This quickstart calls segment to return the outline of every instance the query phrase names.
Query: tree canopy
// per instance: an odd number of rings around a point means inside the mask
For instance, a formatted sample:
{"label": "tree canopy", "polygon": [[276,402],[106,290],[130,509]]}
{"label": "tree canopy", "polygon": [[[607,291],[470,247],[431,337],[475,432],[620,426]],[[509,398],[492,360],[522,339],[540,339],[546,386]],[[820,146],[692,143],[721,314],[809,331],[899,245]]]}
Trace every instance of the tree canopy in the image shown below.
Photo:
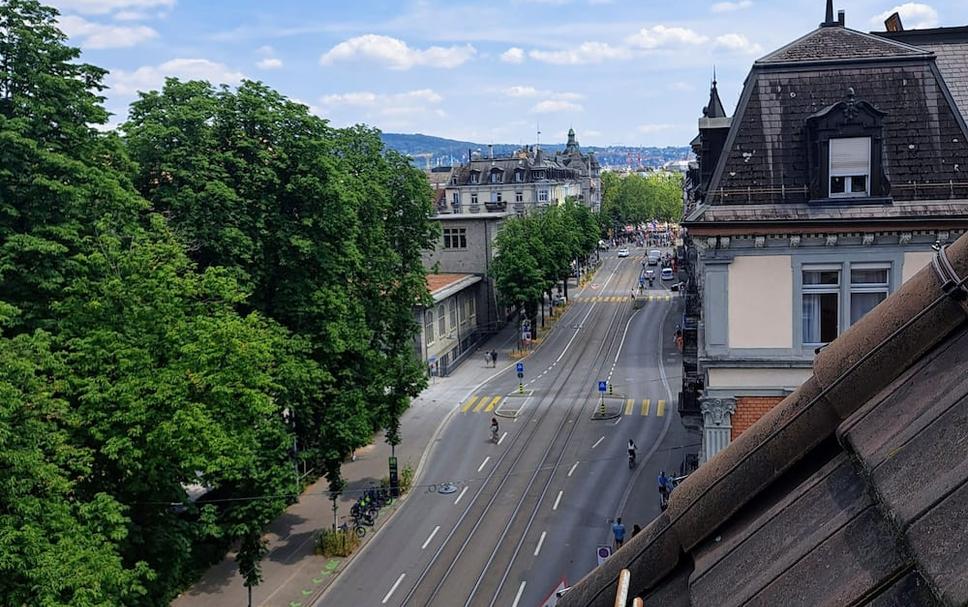
{"label": "tree canopy", "polygon": [[656,174],[644,176],[634,172],[624,176],[610,171],[602,172],[602,187],[603,191],[601,216],[608,221],[608,227],[619,225],[643,223],[652,220],[670,221],[674,222],[683,219],[682,176],[674,175]]}

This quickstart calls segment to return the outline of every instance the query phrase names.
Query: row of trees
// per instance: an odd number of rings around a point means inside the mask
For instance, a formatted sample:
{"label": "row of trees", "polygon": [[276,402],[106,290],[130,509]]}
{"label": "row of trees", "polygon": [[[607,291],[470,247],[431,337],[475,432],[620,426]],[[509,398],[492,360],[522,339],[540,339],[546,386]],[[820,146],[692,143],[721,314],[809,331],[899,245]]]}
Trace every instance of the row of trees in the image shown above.
{"label": "row of trees", "polygon": [[602,172],[602,214],[607,220],[608,225],[615,226],[641,223],[656,219],[663,221],[677,222],[682,219],[683,206],[682,187],[682,177],[678,175],[656,174],[645,176],[633,173],[624,176],[610,171]]}
{"label": "row of trees", "polygon": [[550,300],[554,286],[561,282],[567,298],[567,279],[571,272],[573,262],[578,266],[586,265],[589,257],[597,248],[601,231],[598,219],[587,207],[570,200],[563,205],[549,207],[539,213],[506,219],[496,237],[496,254],[492,268],[497,291],[504,304],[522,312],[531,319],[536,319],[540,306],[542,313],[545,294]]}
{"label": "row of trees", "polygon": [[[105,70],[82,63],[56,26],[56,12],[32,0],[8,0],[0,5],[0,603],[12,605],[167,605],[202,560],[220,557],[227,544],[237,542],[239,567],[248,584],[258,584],[262,529],[290,502],[297,487],[293,464],[302,459],[322,468],[334,490],[341,489],[340,463],[348,451],[369,441],[374,429],[386,429],[388,442],[399,443],[399,417],[426,381],[413,352],[413,305],[427,297],[420,252],[436,240],[429,186],[404,158],[383,149],[377,132],[363,128],[339,130],[261,84],[247,81],[235,90],[169,79],[163,90],[141,95],[118,133],[97,131],[108,119],[101,95]],[[195,483],[212,489],[206,500],[192,504],[185,489]]]}

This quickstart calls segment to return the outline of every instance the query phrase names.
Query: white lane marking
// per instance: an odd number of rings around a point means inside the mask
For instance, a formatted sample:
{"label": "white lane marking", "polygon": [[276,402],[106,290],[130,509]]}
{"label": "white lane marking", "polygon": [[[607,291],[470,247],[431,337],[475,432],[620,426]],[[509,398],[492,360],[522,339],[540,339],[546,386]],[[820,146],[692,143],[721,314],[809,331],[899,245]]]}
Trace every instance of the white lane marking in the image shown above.
{"label": "white lane marking", "polygon": [[604,439],[606,437],[602,436],[592,445],[592,449],[596,448]]}
{"label": "white lane marking", "polygon": [[523,593],[527,581],[522,581],[518,591],[511,607],[517,607]]}
{"label": "white lane marking", "polygon": [[481,472],[488,462],[490,458],[490,456],[486,456],[484,460],[477,470],[479,472]]}
{"label": "white lane marking", "polygon": [[421,548],[422,549],[426,549],[426,548],[432,540],[433,538],[440,528],[440,526],[436,526],[429,536],[425,541]]}
{"label": "white lane marking", "polygon": [[461,491],[454,503],[455,505],[459,503],[461,499],[465,494],[467,492],[468,488],[466,485]]}
{"label": "white lane marking", "polygon": [[546,531],[543,531],[540,537],[535,550],[534,552],[534,556],[537,557],[538,556],[546,536]]}
{"label": "white lane marking", "polygon": [[500,445],[508,434],[507,432],[504,432],[500,439],[498,440],[497,444]]}
{"label": "white lane marking", "polygon": [[567,476],[570,477],[571,477],[574,471],[579,463],[579,461],[576,461],[570,469]]}
{"label": "white lane marking", "polygon": [[560,490],[555,500],[552,510],[556,511],[560,501],[563,494],[563,490]]}
{"label": "white lane marking", "polygon": [[617,425],[622,421],[623,417],[618,417],[611,425],[615,426],[616,425]]}
{"label": "white lane marking", "polygon": [[406,573],[402,573],[397,579],[389,591],[382,600],[382,604],[386,604],[390,598],[393,593],[397,588],[404,578]]}

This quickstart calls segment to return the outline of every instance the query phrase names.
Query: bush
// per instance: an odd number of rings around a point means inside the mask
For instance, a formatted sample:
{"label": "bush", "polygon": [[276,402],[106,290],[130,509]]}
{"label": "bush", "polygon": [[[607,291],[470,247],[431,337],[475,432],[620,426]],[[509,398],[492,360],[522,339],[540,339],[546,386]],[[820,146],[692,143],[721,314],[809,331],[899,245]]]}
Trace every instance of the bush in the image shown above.
{"label": "bush", "polygon": [[408,463],[403,469],[400,475],[399,483],[399,487],[401,494],[408,492],[411,489],[414,476],[414,468]]}
{"label": "bush", "polygon": [[315,554],[321,555],[327,557],[345,557],[350,555],[360,544],[360,538],[350,530],[345,531],[341,530],[335,531],[324,529],[318,532],[315,542]]}

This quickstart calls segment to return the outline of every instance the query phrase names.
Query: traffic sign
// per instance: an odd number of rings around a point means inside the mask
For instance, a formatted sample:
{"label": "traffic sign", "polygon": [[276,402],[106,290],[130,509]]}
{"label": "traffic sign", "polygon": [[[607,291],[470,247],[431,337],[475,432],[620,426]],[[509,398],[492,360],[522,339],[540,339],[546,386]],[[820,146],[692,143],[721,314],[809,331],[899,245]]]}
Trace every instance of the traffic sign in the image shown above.
{"label": "traffic sign", "polygon": [[606,392],[607,390],[607,381],[599,381],[598,384],[598,391],[602,393]]}
{"label": "traffic sign", "polygon": [[610,546],[606,545],[602,545],[597,548],[597,557],[598,565],[600,566],[604,563],[607,558],[611,556],[612,550]]}
{"label": "traffic sign", "polygon": [[524,377],[524,373],[522,372],[518,372],[517,375],[518,378],[521,379]]}
{"label": "traffic sign", "polygon": [[520,374],[525,372],[524,371],[524,364],[523,362],[520,362],[516,363],[516,372]]}

